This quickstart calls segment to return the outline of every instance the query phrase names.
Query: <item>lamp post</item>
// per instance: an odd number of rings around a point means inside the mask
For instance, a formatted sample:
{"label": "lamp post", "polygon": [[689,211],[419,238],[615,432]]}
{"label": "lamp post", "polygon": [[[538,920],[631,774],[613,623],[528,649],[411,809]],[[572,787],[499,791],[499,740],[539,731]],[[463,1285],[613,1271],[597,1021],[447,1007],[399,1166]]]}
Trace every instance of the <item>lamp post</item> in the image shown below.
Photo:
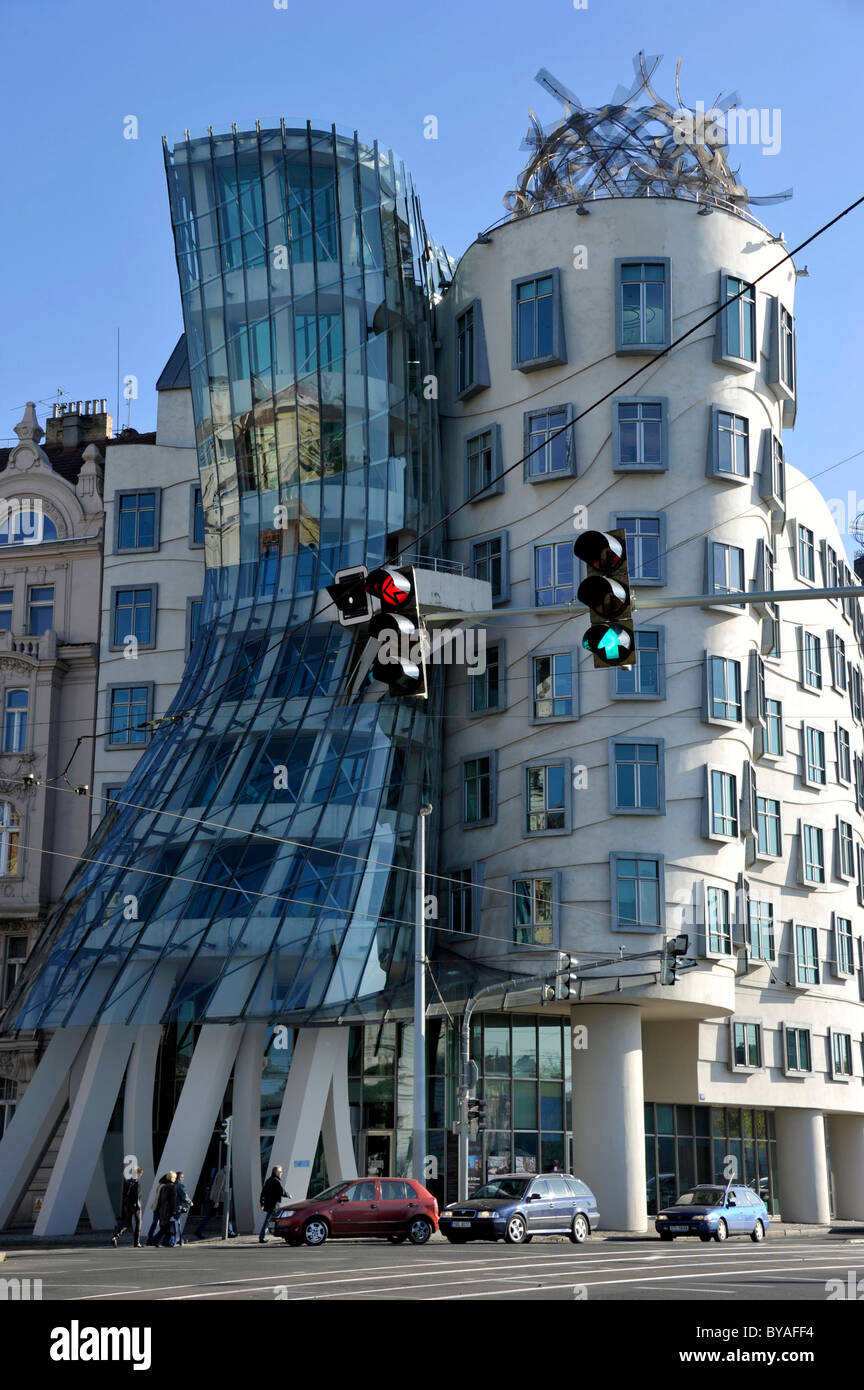
{"label": "lamp post", "polygon": [[414,1080],[413,1103],[413,1177],[422,1184],[425,1180],[426,1118],[426,1033],[425,1022],[426,1006],[425,973],[426,950],[425,945],[425,895],[426,819],[432,812],[432,806],[426,802],[419,808],[418,817],[415,932],[414,973]]}

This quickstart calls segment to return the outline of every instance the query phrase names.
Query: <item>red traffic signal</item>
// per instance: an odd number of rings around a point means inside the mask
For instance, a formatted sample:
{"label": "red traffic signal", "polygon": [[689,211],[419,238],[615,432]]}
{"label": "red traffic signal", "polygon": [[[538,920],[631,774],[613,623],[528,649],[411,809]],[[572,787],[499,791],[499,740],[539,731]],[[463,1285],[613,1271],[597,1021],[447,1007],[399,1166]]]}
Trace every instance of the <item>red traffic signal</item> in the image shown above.
{"label": "red traffic signal", "polygon": [[385,566],[371,572],[365,582],[366,591],[379,599],[383,608],[399,609],[409,604],[413,593],[413,585],[410,576],[394,566]]}

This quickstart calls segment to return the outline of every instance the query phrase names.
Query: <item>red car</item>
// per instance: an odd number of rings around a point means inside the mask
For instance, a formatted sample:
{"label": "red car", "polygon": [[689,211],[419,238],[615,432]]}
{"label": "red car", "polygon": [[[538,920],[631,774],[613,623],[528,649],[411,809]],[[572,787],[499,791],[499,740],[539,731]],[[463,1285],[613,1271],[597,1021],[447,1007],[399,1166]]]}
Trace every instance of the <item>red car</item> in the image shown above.
{"label": "red car", "polygon": [[365,1177],[341,1182],[327,1189],[314,1198],[287,1204],[275,1214],[272,1230],[290,1245],[320,1246],[330,1237],[385,1237],[398,1244],[408,1239],[415,1246],[425,1244],[438,1228],[438,1207],[436,1199],[423,1185],[414,1179]]}

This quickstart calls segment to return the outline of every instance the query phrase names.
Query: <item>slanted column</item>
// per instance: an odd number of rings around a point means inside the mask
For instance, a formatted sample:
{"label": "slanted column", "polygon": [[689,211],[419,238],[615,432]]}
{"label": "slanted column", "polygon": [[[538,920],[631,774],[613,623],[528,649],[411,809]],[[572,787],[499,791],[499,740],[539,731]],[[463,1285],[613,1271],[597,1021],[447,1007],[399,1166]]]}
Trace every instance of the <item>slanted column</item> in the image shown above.
{"label": "slanted column", "polygon": [[829,1188],[823,1112],[814,1109],[778,1108],[775,1112],[775,1128],[777,1144],[777,1161],[781,1215],[784,1222],[828,1224],[830,1220]]}
{"label": "slanted column", "polygon": [[828,1117],[828,1128],[830,1144],[830,1154],[836,1219],[864,1221],[864,1115],[838,1115]]}
{"label": "slanted column", "polygon": [[348,1028],[301,1028],[293,1055],[271,1155],[271,1165],[282,1164],[283,1184],[295,1199],[306,1197],[319,1135],[323,1132],[329,1182],[356,1175],[356,1164],[351,1142],[347,1090],[347,1066]]}
{"label": "slanted column", "polygon": [[587,1183],[597,1198],[602,1226],[607,1229],[645,1231],[647,1222],[643,1075],[641,1013],[638,1007],[630,1005],[582,1005],[571,1008],[571,1027],[587,1030],[579,1039],[586,1045],[572,1048],[573,1173]]}

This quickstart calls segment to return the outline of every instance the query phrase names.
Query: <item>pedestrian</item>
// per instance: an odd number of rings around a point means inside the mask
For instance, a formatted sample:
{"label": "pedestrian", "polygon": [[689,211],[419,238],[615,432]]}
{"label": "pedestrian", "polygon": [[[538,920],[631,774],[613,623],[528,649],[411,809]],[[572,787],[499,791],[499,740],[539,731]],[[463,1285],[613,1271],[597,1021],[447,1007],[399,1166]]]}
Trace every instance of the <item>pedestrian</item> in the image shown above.
{"label": "pedestrian", "polygon": [[142,1209],[141,1198],[141,1180],[144,1170],[138,1166],[132,1176],[123,1178],[119,1218],[112,1237],[113,1245],[117,1247],[120,1236],[131,1227],[134,1248],[142,1248],[140,1237]]}
{"label": "pedestrian", "polygon": [[173,1224],[178,1246],[184,1245],[182,1218],[187,1215],[191,1207],[191,1199],[183,1181],[184,1176],[182,1170],[177,1170],[175,1183],[176,1193],[176,1213]]}
{"label": "pedestrian", "polygon": [[156,1237],[155,1244],[173,1248],[176,1244],[175,1223],[177,1206],[176,1171],[170,1170],[165,1176],[162,1183],[157,1208],[157,1215],[159,1219],[159,1232]]}
{"label": "pedestrian", "polygon": [[170,1180],[166,1173],[160,1179],[155,1192],[151,1206],[151,1210],[153,1214],[153,1220],[146,1241],[146,1246],[155,1246],[158,1242],[157,1238],[159,1230],[160,1221],[159,1214],[159,1205],[163,1186]]}
{"label": "pedestrian", "polygon": [[259,1243],[266,1243],[269,1223],[281,1200],[290,1196],[285,1190],[281,1181],[283,1169],[280,1165],[275,1165],[270,1175],[263,1185],[259,1200],[261,1210],[265,1212],[264,1220],[259,1235]]}
{"label": "pedestrian", "polygon": [[[206,1202],[204,1214],[195,1231],[196,1238],[203,1239],[205,1229],[222,1208],[227,1195],[227,1167],[223,1167],[214,1174],[211,1182]],[[229,1238],[235,1238],[235,1234],[229,1211]]]}

